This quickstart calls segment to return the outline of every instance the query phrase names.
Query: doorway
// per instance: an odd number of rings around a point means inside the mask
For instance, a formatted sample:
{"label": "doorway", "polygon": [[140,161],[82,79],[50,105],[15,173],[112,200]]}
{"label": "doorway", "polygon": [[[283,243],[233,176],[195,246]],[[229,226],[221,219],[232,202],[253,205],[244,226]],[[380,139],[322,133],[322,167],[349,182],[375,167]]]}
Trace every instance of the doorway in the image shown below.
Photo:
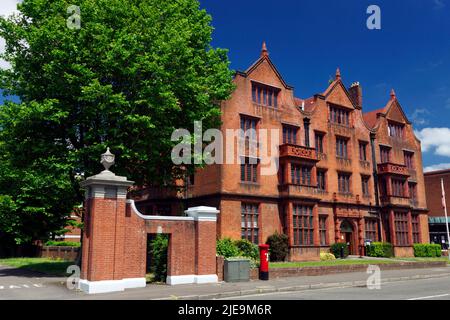
{"label": "doorway", "polygon": [[170,238],[168,234],[147,234],[147,248],[146,271],[146,279],[147,283],[152,282],[156,282],[165,283],[167,275],[168,259],[168,249]]}
{"label": "doorway", "polygon": [[341,223],[340,230],[342,236],[342,240],[348,245],[350,255],[354,255],[358,253],[355,252],[355,250],[354,231],[353,226],[348,220],[345,220]]}

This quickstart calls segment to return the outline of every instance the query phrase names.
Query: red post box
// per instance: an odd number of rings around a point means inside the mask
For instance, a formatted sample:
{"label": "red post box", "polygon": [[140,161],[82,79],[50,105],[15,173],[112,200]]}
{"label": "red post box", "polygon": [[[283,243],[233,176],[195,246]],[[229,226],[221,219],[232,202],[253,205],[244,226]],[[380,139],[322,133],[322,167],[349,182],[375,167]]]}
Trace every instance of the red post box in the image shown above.
{"label": "red post box", "polygon": [[269,280],[269,245],[265,244],[261,244],[262,245],[259,245],[260,255],[260,259],[259,278],[261,280]]}

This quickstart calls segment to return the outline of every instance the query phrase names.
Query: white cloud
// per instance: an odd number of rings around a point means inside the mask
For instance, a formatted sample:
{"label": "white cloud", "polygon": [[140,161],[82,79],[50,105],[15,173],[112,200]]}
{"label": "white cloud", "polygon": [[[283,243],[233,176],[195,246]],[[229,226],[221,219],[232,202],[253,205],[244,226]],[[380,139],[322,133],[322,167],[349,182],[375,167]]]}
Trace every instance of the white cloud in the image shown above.
{"label": "white cloud", "polygon": [[450,163],[441,163],[439,164],[431,165],[424,168],[424,172],[436,171],[439,170],[450,169]]}
{"label": "white cloud", "polygon": [[[8,62],[2,59],[0,59],[0,68],[5,69],[9,69],[11,66]],[[0,37],[0,53],[3,53],[5,49],[5,45],[6,43],[4,39]]]}
{"label": "white cloud", "polygon": [[450,157],[450,128],[425,128],[419,131],[414,131],[418,139],[421,140],[422,146],[422,151],[425,152],[433,151],[437,155]]}
{"label": "white cloud", "polygon": [[[0,13],[1,16],[8,16],[16,12],[17,12],[17,4],[22,1],[20,0],[1,0]],[[0,38],[0,53],[3,53],[5,49],[5,42],[3,38]],[[10,64],[9,63],[5,61],[0,59],[0,68],[9,68]]]}
{"label": "white cloud", "polygon": [[16,0],[1,0],[2,4],[0,7],[0,15],[5,16],[7,16],[11,14],[16,11],[17,8],[17,4],[22,1]]}
{"label": "white cloud", "polygon": [[413,113],[410,117],[410,119],[415,126],[417,125],[421,126],[426,125],[430,122],[426,118],[427,115],[430,115],[430,113],[427,109],[423,108],[416,108]]}

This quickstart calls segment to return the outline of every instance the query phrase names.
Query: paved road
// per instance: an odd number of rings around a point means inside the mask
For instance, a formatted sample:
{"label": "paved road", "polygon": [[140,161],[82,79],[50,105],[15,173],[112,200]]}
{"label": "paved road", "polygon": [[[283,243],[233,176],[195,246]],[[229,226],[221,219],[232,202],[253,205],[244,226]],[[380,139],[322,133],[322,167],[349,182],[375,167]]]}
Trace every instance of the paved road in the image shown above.
{"label": "paved road", "polygon": [[17,269],[9,267],[0,266],[0,300],[8,299],[12,300],[19,299],[63,299],[73,295],[64,285],[66,280],[66,278],[48,276],[42,274],[21,269]]}
{"label": "paved road", "polygon": [[[188,296],[192,299],[210,299],[233,296],[231,299],[368,299],[401,299],[431,297],[431,299],[450,299],[450,267],[423,269],[391,270],[382,272],[382,279],[396,281],[391,283],[382,284],[381,290],[369,290],[365,288],[341,288],[316,289],[304,291],[274,293],[263,295],[244,296],[244,294],[254,294],[263,290],[274,292],[278,289],[294,287],[298,290],[298,286],[304,288],[310,286],[321,287],[328,285],[334,286],[345,283],[361,282],[365,284],[368,277],[367,273],[361,272],[315,276],[272,279],[268,281],[255,281],[236,283],[226,283],[170,286],[162,285],[149,285],[145,288],[131,289],[122,292],[93,295],[88,295],[76,290],[67,290],[66,285],[67,278],[46,276],[42,274],[9,267],[0,266],[0,300],[5,299],[115,299],[171,299]],[[410,278],[414,277],[429,278],[403,281],[400,277]]]}
{"label": "paved road", "polygon": [[412,280],[393,282],[382,284],[380,290],[374,289],[370,290],[365,287],[353,287],[329,288],[313,290],[285,293],[275,293],[256,295],[241,297],[230,298],[228,299],[247,300],[322,300],[326,299],[331,300],[450,300],[450,277],[446,278],[437,278]]}

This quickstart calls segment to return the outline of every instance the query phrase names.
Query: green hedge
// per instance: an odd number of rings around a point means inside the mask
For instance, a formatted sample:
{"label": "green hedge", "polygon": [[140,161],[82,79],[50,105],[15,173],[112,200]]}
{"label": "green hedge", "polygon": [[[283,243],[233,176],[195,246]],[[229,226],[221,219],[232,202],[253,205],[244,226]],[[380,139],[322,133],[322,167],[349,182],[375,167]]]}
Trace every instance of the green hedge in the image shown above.
{"label": "green hedge", "polygon": [[222,256],[226,258],[239,257],[244,257],[249,258],[256,263],[259,259],[259,251],[258,246],[249,241],[244,239],[236,240],[235,241],[229,238],[225,238],[217,240],[216,245],[216,249],[217,255]]}
{"label": "green hedge", "polygon": [[283,234],[276,233],[270,236],[269,236],[266,242],[269,246],[269,253],[270,261],[273,262],[285,261],[288,255],[289,251],[288,240],[288,236],[285,234]]}
{"label": "green hedge", "polygon": [[225,257],[225,258],[236,257],[240,255],[240,251],[232,239],[228,238],[225,238],[217,240],[216,245],[216,249],[217,255]]}
{"label": "green hedge", "polygon": [[347,244],[345,243],[335,243],[330,246],[330,252],[337,258],[341,258],[341,248],[345,249],[344,250],[344,254],[343,258],[346,258],[349,254],[349,249]]}
{"label": "green hedge", "polygon": [[76,247],[80,247],[81,243],[79,242],[61,241],[50,240],[45,243],[46,246],[67,246]]}
{"label": "green hedge", "polygon": [[417,257],[441,257],[442,252],[441,251],[441,246],[438,244],[415,244],[413,245],[414,249],[414,256]]}
{"label": "green hedge", "polygon": [[236,240],[234,243],[239,250],[241,252],[242,256],[251,258],[253,260],[259,260],[259,251],[258,246],[249,241],[245,239],[240,239],[242,240]]}
{"label": "green hedge", "polygon": [[366,246],[366,252],[367,256],[374,257],[382,257],[389,258],[394,256],[394,253],[392,244],[385,242],[372,242],[371,244]]}

